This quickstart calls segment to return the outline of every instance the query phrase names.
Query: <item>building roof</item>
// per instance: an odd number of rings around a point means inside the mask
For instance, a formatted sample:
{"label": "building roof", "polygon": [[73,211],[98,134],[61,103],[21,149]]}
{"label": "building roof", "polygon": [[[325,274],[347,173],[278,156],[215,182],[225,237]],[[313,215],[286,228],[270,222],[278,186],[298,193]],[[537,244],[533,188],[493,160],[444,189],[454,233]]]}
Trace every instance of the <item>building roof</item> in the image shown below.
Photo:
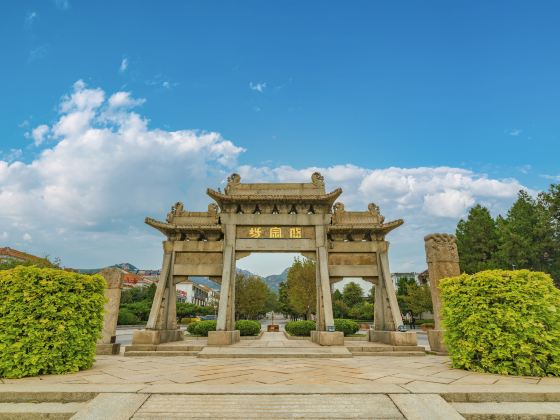
{"label": "building roof", "polygon": [[54,266],[47,258],[43,258],[21,251],[16,250],[8,247],[0,248],[0,259],[5,258],[9,258],[38,264],[50,267]]}

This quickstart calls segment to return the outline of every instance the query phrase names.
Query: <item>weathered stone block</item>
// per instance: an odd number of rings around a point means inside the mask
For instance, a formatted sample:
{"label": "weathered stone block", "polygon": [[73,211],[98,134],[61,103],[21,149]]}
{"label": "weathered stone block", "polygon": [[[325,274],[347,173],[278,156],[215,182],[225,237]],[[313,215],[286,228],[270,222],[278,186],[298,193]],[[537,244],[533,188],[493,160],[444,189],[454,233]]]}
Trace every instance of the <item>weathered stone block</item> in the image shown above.
{"label": "weathered stone block", "polygon": [[183,337],[183,332],[177,329],[175,330],[134,330],[133,335],[132,344],[150,344],[154,345],[162,343],[177,341],[182,341]]}
{"label": "weathered stone block", "polygon": [[311,331],[311,341],[320,345],[325,346],[344,346],[344,334],[341,332]]}
{"label": "weathered stone block", "polygon": [[116,355],[120,353],[120,347],[121,345],[117,343],[113,343],[109,344],[96,344],[96,355]]}
{"label": "weathered stone block", "polygon": [[443,339],[445,330],[428,330],[428,339],[431,351],[437,354],[444,355],[448,353],[448,350],[445,343]]}
{"label": "weathered stone block", "polygon": [[240,341],[240,330],[234,330],[232,331],[209,331],[208,338],[208,345],[220,346],[225,345],[229,345],[234,344]]}
{"label": "weathered stone block", "polygon": [[370,329],[369,335],[370,341],[374,342],[378,342],[395,346],[416,346],[417,344],[416,332],[383,331],[375,330]]}

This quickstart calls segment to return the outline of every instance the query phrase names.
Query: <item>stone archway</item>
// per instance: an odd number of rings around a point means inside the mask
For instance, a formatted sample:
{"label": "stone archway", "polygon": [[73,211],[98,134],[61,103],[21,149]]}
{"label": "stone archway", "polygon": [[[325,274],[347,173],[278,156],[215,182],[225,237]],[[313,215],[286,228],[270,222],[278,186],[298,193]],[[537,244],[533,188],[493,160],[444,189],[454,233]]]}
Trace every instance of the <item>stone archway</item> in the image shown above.
{"label": "stone archway", "polygon": [[[375,329],[370,336],[372,340],[395,344],[395,333],[402,322],[389,269],[387,233],[403,224],[401,219],[386,223],[377,206],[371,202],[366,211],[346,211],[343,204],[335,201],[343,191],[339,188],[327,194],[323,178],[319,173],[313,173],[310,183],[242,183],[239,174],[230,175],[224,192],[208,189],[207,193],[217,204],[209,204],[207,212],[186,211],[180,201],[173,206],[164,223],[147,217],[145,222],[168,237],[163,243],[164,254],[161,273],[146,329],[134,332],[133,344],[156,344],[180,340],[182,335],[176,325],[175,284],[186,276],[207,276],[221,285],[217,325],[217,331],[210,333],[207,343],[217,345],[233,344],[239,340],[239,331],[235,331],[235,288],[236,260],[255,252],[297,252],[314,259],[317,267],[317,330],[311,338],[321,345],[343,345],[342,333],[335,332],[331,298],[331,278],[350,277],[363,277],[376,284],[375,310]],[[409,339],[410,344],[415,344],[415,337]]]}

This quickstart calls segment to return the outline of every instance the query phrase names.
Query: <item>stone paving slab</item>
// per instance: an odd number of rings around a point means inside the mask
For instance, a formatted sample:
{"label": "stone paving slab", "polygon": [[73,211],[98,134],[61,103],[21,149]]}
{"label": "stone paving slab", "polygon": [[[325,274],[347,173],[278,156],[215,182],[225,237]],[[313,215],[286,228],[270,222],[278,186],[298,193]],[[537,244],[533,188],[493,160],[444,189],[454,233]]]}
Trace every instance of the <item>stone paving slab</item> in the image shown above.
{"label": "stone paving slab", "polygon": [[405,419],[388,396],[384,395],[305,395],[291,394],[289,395],[221,395],[218,401],[215,396],[172,395],[167,396],[159,395],[152,395],[135,415],[133,419],[187,418],[238,419],[267,419],[290,418],[323,419]]}
{"label": "stone paving slab", "polygon": [[510,402],[506,403],[500,402],[484,403],[453,403],[452,405],[458,412],[472,420],[487,420],[504,418],[513,419],[540,419],[555,420],[560,419],[560,402]]}
{"label": "stone paving slab", "polygon": [[319,346],[315,347],[273,347],[223,346],[208,346],[198,353],[198,358],[352,358],[352,353],[345,347],[323,347]]}
{"label": "stone paving slab", "polygon": [[456,409],[447,402],[440,396],[436,394],[393,394],[389,396],[407,420],[462,420],[463,416],[458,413]]}
{"label": "stone paving slab", "polygon": [[44,403],[0,403],[0,419],[13,419],[11,420],[28,418],[31,416],[38,418],[42,417],[53,419],[61,419],[70,418],[73,414],[82,409],[83,409],[86,403],[73,402],[69,403],[42,402]]}
{"label": "stone paving slab", "polygon": [[74,420],[101,420],[105,419],[118,420],[127,420],[131,418],[148,398],[150,396],[140,394],[132,393],[110,394],[104,393],[99,395],[89,402],[71,418]]}

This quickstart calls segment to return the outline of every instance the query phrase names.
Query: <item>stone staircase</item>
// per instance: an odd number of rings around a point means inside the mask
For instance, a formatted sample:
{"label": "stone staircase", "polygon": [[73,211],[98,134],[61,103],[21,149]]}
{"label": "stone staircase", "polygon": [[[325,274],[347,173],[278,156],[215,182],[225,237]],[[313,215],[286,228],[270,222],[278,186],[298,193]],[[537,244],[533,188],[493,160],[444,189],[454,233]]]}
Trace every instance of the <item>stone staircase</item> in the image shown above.
{"label": "stone staircase", "polygon": [[129,357],[134,356],[196,356],[204,349],[204,345],[190,344],[183,342],[168,344],[151,345],[145,344],[129,345],[125,347],[124,355]]}
{"label": "stone staircase", "polygon": [[379,343],[367,342],[346,342],[345,347],[351,352],[353,356],[391,356],[396,357],[401,356],[421,356],[425,355],[425,349],[420,346],[393,346]]}

